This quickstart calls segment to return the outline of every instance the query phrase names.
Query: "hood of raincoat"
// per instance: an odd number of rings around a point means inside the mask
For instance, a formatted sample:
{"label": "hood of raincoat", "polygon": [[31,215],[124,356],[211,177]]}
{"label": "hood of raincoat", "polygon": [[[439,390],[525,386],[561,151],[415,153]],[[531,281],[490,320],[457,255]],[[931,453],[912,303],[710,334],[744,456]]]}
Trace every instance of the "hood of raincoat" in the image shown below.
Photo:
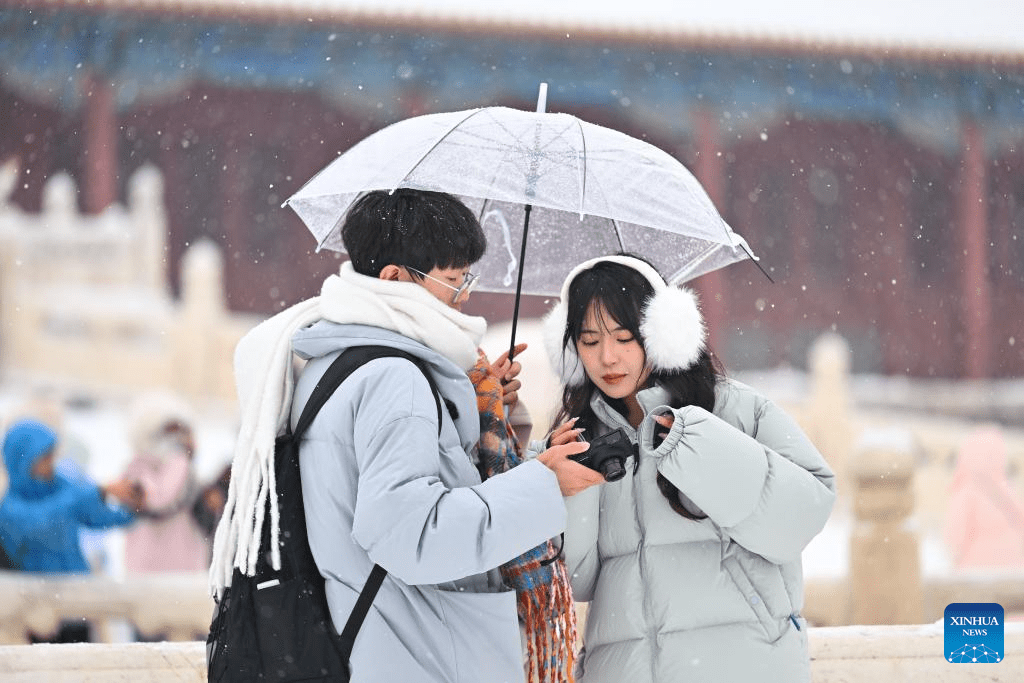
{"label": "hood of raincoat", "polygon": [[57,434],[50,428],[37,420],[25,419],[17,422],[9,429],[3,443],[3,456],[9,479],[9,493],[26,499],[42,498],[56,489],[55,481],[45,482],[31,476],[31,469],[38,460],[48,454],[57,444]]}

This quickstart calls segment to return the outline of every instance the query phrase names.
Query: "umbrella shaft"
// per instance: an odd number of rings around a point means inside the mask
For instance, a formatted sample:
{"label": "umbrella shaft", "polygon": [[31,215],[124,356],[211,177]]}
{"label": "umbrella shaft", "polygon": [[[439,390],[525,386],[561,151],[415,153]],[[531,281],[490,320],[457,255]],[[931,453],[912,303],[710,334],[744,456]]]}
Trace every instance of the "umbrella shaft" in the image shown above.
{"label": "umbrella shaft", "polygon": [[508,355],[509,361],[513,360],[521,294],[525,258],[529,226],[530,217],[533,205],[525,204],[524,222],[518,273],[512,325],[510,347]]}

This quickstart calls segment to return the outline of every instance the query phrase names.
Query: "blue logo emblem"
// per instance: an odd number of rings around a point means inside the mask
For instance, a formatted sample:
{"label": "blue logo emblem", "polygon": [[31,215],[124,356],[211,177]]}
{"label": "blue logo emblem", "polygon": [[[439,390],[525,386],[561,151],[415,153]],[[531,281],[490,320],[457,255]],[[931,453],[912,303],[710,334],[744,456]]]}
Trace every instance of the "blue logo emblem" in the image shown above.
{"label": "blue logo emblem", "polygon": [[953,663],[1000,663],[1004,656],[1004,611],[1002,606],[996,603],[951,603],[944,610],[944,654],[947,661]]}

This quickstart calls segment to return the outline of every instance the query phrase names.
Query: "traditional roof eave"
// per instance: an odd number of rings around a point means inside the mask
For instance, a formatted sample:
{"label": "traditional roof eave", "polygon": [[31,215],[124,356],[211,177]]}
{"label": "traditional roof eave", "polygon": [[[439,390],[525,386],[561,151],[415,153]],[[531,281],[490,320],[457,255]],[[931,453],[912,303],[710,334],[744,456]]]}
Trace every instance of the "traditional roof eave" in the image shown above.
{"label": "traditional roof eave", "polygon": [[258,23],[340,23],[350,27],[387,28],[451,34],[487,34],[551,40],[585,39],[589,41],[605,39],[617,42],[709,51],[749,51],[753,53],[780,56],[819,54],[840,57],[878,57],[955,65],[972,64],[1015,65],[1024,64],[1024,38],[1017,47],[949,44],[939,45],[920,40],[886,38],[868,39],[861,37],[815,34],[797,29],[785,32],[760,29],[731,29],[665,24],[640,25],[636,22],[619,26],[606,22],[581,20],[568,16],[563,19],[508,19],[482,14],[471,16],[448,11],[431,11],[420,9],[373,9],[339,5],[332,0],[303,0],[302,4],[288,0],[0,0],[0,6],[83,9],[108,12],[145,13]]}

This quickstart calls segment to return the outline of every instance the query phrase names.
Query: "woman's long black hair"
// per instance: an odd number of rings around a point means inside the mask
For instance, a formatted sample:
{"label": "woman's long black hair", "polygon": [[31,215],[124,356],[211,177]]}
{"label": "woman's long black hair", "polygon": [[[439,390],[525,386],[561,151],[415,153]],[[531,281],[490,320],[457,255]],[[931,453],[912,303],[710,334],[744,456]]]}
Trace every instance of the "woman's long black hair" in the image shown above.
{"label": "woman's long black hair", "polygon": [[[646,277],[633,268],[611,261],[602,261],[576,276],[570,286],[567,303],[567,321],[562,340],[563,353],[570,343],[575,348],[580,337],[587,311],[594,304],[604,316],[631,333],[644,350],[646,359],[646,343],[640,329],[644,308],[654,293],[653,287]],[[694,365],[685,370],[677,371],[652,370],[643,388],[658,385],[670,394],[669,404],[673,407],[695,405],[712,412],[715,402],[715,390],[718,380],[725,374],[719,363],[705,345]],[[554,424],[560,424],[574,416],[579,418],[575,426],[584,428],[586,433],[593,433],[597,420],[590,404],[594,392],[601,391],[585,373],[583,384],[575,386],[568,385],[564,388],[561,407]],[[680,502],[678,489],[659,473],[657,479],[658,487],[676,512],[690,519],[697,519]],[[624,400],[611,398],[602,392],[603,400],[625,417],[628,411]],[[633,254],[621,254],[635,258]]]}

